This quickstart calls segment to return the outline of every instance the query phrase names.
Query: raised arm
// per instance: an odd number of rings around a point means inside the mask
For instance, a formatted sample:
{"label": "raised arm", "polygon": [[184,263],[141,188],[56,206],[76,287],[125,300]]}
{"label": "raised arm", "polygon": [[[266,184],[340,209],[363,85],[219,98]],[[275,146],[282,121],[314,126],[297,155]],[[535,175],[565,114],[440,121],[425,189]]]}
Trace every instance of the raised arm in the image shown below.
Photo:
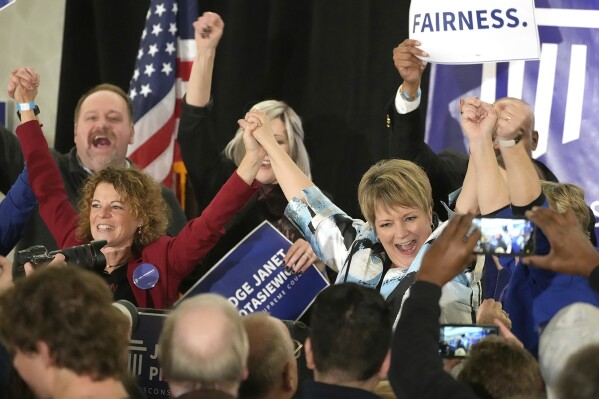
{"label": "raised arm", "polygon": [[493,147],[493,134],[495,130],[497,119],[495,108],[473,96],[460,102],[462,116],[461,121],[463,130],[470,143],[470,159],[475,171],[476,196],[481,214],[488,214],[504,207],[509,204],[508,190],[497,161]]}
{"label": "raised arm", "polygon": [[235,169],[235,163],[223,159],[221,140],[213,124],[212,116],[211,87],[216,50],[224,29],[224,23],[217,13],[206,12],[194,22],[196,54],[192,67],[186,93],[181,105],[181,115],[177,139],[180,145],[181,154],[187,170],[190,181],[192,185],[200,213],[208,205],[222,185]]}
{"label": "raised arm", "polygon": [[477,240],[480,236],[480,232],[476,230],[468,235],[473,215],[456,215],[449,223],[441,235],[431,245],[423,257],[421,266],[402,309],[399,321],[396,327],[392,345],[391,367],[389,371],[389,379],[395,391],[411,398],[459,398],[463,399],[477,397],[468,386],[456,380],[443,369],[443,363],[438,353],[439,329],[441,287],[463,271],[473,259],[472,251]]}
{"label": "raised arm", "polygon": [[[421,44],[418,40],[406,39],[397,47],[393,49],[393,58],[394,64],[400,75],[403,80],[403,82],[398,91],[399,96],[407,100],[417,101],[418,103],[413,105],[418,106],[420,99],[419,93],[422,75],[428,63],[418,58],[418,56],[428,56],[428,54],[419,48]],[[399,109],[397,110],[406,114]]]}
{"label": "raised arm", "polygon": [[522,127],[527,117],[531,112],[527,104],[519,100],[511,98],[505,98],[494,103],[498,115],[496,135],[499,146],[505,165],[507,173],[507,182],[511,204],[518,207],[523,207],[529,205],[541,195],[541,187],[540,180],[530,157],[521,141],[524,132]]}
{"label": "raised arm", "polygon": [[168,255],[172,270],[177,273],[180,278],[187,276],[198,263],[203,260],[224,233],[225,226],[246,204],[249,198],[257,191],[259,184],[254,180],[264,158],[265,152],[260,144],[253,138],[249,129],[244,134],[245,155],[237,169],[221,188],[199,217],[192,219],[182,231],[172,241]]}
{"label": "raised arm", "polygon": [[419,107],[421,99],[420,87],[422,74],[428,64],[417,57],[428,54],[419,48],[421,43],[415,40],[406,39],[397,47],[393,49],[393,58],[394,64],[403,81],[395,96],[389,105],[387,110],[388,124],[390,128],[389,139],[389,150],[386,156],[390,158],[397,158],[412,161],[423,168],[430,180],[433,192],[433,204],[435,212],[444,220],[448,214],[440,201],[448,202],[448,195],[461,186],[466,170],[467,156],[454,150],[444,150],[437,154],[428,145],[425,140],[422,116]]}
{"label": "raised arm", "polygon": [[[39,203],[40,214],[50,230],[60,249],[81,243],[75,239],[75,232],[77,224],[77,214],[67,197],[60,172],[49,150],[48,145],[33,110],[21,110],[21,124],[16,129],[28,170],[29,174],[29,183]],[[18,104],[31,103],[35,100],[39,83],[39,76],[33,68],[23,67],[13,71],[9,79],[8,93]]]}
{"label": "raised arm", "polygon": [[[287,199],[290,200],[295,197],[303,198],[302,190],[315,185],[310,178],[306,176],[279,144],[277,142],[273,134],[269,119],[265,113],[257,110],[251,110],[246,114],[246,118],[237,121],[243,129],[252,131],[253,136],[262,146],[268,155],[278,183],[281,187]],[[254,124],[255,128],[251,125]]]}
{"label": "raised arm", "polygon": [[224,29],[224,23],[218,14],[210,12],[206,12],[193,23],[195,32],[196,54],[191,71],[186,98],[187,103],[194,106],[203,107],[207,105],[210,99],[213,70],[216,50]]}
{"label": "raised arm", "polygon": [[479,212],[478,199],[477,194],[476,173],[472,159],[470,157],[468,166],[461,190],[455,205],[455,212],[461,214],[471,213],[478,214]]}

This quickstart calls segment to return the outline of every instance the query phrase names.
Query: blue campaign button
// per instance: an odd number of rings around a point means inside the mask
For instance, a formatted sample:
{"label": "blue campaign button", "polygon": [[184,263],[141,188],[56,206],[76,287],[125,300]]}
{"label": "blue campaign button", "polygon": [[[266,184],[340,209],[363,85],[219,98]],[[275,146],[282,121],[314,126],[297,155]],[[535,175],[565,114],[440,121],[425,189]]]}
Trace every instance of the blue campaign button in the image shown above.
{"label": "blue campaign button", "polygon": [[159,280],[159,273],[157,268],[153,264],[147,263],[143,263],[136,267],[133,273],[133,282],[138,288],[147,290],[153,288]]}

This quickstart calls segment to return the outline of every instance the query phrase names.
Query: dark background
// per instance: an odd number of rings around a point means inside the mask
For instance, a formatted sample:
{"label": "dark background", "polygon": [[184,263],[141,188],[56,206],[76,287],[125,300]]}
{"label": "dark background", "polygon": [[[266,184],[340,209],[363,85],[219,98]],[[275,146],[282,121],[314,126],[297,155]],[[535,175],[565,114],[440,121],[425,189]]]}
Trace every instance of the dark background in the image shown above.
{"label": "dark background", "polygon": [[[211,11],[219,13],[225,22],[225,32],[218,48],[212,89],[217,127],[222,133],[222,147],[231,138],[236,128],[236,120],[256,102],[269,98],[284,100],[296,110],[303,120],[315,183],[332,194],[337,205],[354,217],[361,217],[356,199],[357,185],[362,174],[376,161],[386,157],[388,136],[386,124],[386,108],[400,84],[400,77],[393,64],[392,51],[408,34],[409,0],[199,0],[200,12]],[[94,85],[104,82],[114,83],[127,90],[132,73],[149,0],[67,0],[55,146],[61,152],[69,151],[73,142],[73,110],[80,95]],[[426,105],[427,79],[425,75],[422,107]]]}

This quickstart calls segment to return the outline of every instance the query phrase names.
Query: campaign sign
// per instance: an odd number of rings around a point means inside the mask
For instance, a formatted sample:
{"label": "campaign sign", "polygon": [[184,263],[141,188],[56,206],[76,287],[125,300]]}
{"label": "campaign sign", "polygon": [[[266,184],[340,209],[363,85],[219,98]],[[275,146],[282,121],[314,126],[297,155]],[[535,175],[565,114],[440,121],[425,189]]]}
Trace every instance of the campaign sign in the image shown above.
{"label": "campaign sign", "polygon": [[4,8],[13,3],[14,3],[15,0],[0,0],[0,10],[4,9]]}
{"label": "campaign sign", "polygon": [[242,316],[259,311],[267,312],[273,316],[283,320],[296,320],[306,311],[320,291],[327,287],[328,283],[315,267],[311,266],[301,275],[293,274],[286,271],[283,261],[285,254],[291,246],[291,242],[266,220],[257,227],[226,255],[187,292],[181,300],[203,293],[210,292],[222,295],[235,305]]}
{"label": "campaign sign", "polygon": [[451,1],[437,0],[412,0],[410,7],[409,38],[421,41],[421,48],[430,55],[423,60],[437,63],[454,64],[463,64],[517,60],[539,59],[540,53],[539,38],[534,12],[534,1],[512,0],[455,0]]}
{"label": "campaign sign", "polygon": [[168,313],[165,311],[149,309],[139,309],[139,324],[132,333],[129,348],[128,369],[136,379],[139,386],[145,394],[148,399],[166,399],[171,397],[169,388],[167,383],[162,377],[161,369],[158,363],[157,352],[158,339],[165,319]]}

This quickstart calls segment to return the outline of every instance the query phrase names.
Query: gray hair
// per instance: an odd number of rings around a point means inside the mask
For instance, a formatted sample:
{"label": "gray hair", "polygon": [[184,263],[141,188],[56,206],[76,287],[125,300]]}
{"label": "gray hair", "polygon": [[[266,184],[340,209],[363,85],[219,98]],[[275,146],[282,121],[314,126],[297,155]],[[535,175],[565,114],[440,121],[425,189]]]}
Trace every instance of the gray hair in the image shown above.
{"label": "gray hair", "polygon": [[[159,340],[158,356],[165,376],[172,382],[198,384],[205,388],[229,386],[234,386],[239,383],[246,368],[249,351],[249,343],[242,320],[234,306],[224,298],[215,294],[202,294],[183,301],[166,319]],[[193,335],[191,324],[203,330],[203,334]],[[213,321],[206,325],[208,319]]]}

